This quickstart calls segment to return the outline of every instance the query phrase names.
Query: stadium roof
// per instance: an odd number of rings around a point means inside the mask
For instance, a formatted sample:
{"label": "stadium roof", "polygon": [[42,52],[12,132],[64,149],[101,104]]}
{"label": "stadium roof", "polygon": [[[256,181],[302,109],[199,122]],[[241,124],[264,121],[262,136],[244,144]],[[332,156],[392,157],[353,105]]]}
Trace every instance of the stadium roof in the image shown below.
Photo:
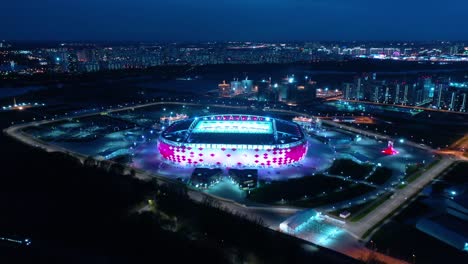
{"label": "stadium roof", "polygon": [[165,139],[182,143],[232,144],[265,145],[285,144],[295,142],[304,138],[301,128],[296,123],[261,116],[243,115],[232,115],[214,115],[190,119],[174,123],[165,130],[161,136]]}

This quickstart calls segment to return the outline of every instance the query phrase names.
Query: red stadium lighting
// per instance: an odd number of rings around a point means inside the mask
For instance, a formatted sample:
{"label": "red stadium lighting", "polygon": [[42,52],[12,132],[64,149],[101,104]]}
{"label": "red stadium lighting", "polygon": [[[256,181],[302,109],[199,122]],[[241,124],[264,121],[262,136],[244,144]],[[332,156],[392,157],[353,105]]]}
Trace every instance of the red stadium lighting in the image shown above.
{"label": "red stadium lighting", "polygon": [[[231,167],[256,167],[261,166],[278,167],[300,162],[306,155],[308,148],[307,139],[298,124],[282,120],[258,116],[240,115],[218,115],[216,116],[209,116],[186,120],[174,123],[163,132],[158,140],[158,150],[162,157],[168,161],[183,166],[208,166]],[[193,160],[194,155],[204,158],[197,161]],[[186,155],[184,149],[191,150],[190,155]]]}
{"label": "red stadium lighting", "polygon": [[383,150],[380,152],[386,155],[394,155],[399,153],[398,151],[393,148],[393,141],[388,141],[388,147]]}

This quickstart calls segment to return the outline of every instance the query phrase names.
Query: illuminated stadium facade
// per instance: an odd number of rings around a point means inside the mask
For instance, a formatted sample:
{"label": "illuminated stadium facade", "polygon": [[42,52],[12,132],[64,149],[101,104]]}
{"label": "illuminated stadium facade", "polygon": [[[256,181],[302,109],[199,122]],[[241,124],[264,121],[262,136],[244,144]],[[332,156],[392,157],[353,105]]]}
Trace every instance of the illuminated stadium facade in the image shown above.
{"label": "illuminated stadium facade", "polygon": [[177,122],[169,126],[161,135],[158,142],[158,149],[162,157],[170,162],[184,166],[231,167],[279,167],[301,161],[306,155],[308,147],[306,138],[300,126],[291,122],[267,117],[250,115],[238,115],[225,114],[200,117]]}

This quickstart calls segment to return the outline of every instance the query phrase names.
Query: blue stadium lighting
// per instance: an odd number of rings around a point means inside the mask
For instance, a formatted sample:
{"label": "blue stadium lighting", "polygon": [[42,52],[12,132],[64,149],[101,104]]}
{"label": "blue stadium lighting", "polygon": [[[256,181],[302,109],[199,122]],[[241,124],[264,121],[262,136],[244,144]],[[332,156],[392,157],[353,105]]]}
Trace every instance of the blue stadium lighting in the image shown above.
{"label": "blue stadium lighting", "polygon": [[273,128],[271,122],[261,121],[230,121],[217,120],[213,121],[199,121],[193,130],[193,133],[239,133],[268,134],[272,133]]}

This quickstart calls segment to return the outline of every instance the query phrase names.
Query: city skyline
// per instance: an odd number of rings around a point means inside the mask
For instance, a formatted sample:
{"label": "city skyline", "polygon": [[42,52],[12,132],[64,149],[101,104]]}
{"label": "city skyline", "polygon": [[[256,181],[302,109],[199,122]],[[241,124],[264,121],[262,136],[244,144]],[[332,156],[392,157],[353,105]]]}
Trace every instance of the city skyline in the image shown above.
{"label": "city skyline", "polygon": [[65,3],[55,0],[40,2],[26,0],[15,2],[11,2],[3,4],[5,26],[0,29],[0,38],[19,41],[36,40],[48,41],[61,40],[75,41],[80,40],[95,41],[274,41],[343,40],[414,40],[458,40],[468,34],[468,23],[464,18],[464,11],[468,6],[467,2],[460,0],[448,0],[444,4],[419,1],[405,2],[398,0],[391,3],[376,3],[366,0],[345,1],[341,0],[323,1],[288,1],[278,0],[232,1],[221,3],[211,0],[205,0],[194,2],[186,0],[162,1],[139,0],[133,1],[113,1],[105,0],[97,2],[86,0],[75,3]]}

